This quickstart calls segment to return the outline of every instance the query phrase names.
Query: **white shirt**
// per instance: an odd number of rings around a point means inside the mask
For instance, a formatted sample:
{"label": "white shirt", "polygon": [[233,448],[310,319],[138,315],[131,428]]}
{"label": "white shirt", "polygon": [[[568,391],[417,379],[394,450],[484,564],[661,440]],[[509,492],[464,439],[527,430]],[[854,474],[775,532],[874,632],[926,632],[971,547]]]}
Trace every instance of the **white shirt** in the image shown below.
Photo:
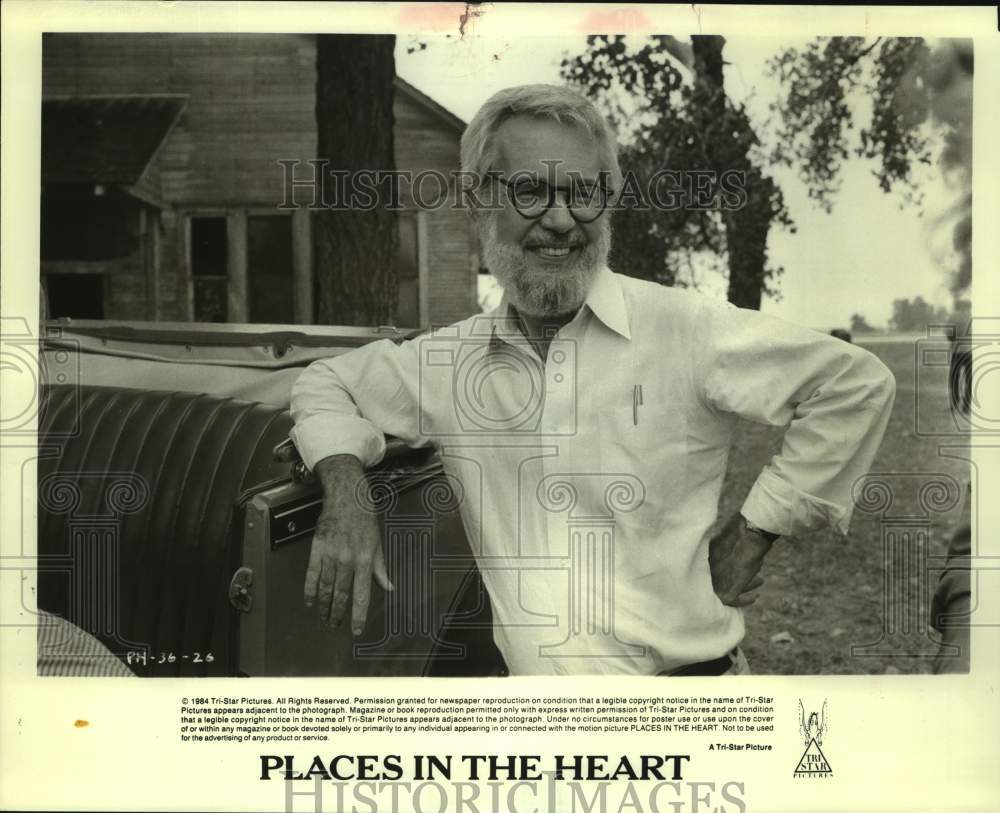
{"label": "white shirt", "polygon": [[715,519],[737,416],[776,426],[789,425],[780,453],[762,470],[740,512],[751,522],[776,534],[791,535],[832,525],[846,534],[852,509],[852,484],[868,471],[887,423],[896,387],[890,371],[869,352],[824,334],[692,293],[601,271],[583,307],[554,337],[544,363],[518,330],[507,305],[398,345],[385,340],[307,367],[292,392],[293,437],[308,467],[332,454],[353,454],[368,466],[382,459],[387,433],[414,445],[435,444],[448,474],[461,490],[463,523],[493,604],[495,640],[513,674],[622,673],[649,674],[719,657],[744,637],[742,611],[722,604],[713,591],[708,562],[709,531]]}

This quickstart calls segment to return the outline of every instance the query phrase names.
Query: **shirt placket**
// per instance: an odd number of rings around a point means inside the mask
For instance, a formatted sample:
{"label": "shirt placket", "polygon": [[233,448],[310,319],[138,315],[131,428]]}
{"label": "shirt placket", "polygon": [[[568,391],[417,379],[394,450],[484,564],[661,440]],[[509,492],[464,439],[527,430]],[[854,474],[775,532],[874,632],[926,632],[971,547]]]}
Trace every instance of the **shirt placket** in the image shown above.
{"label": "shirt placket", "polygon": [[530,557],[519,562],[518,567],[528,579],[533,568],[531,559],[537,559],[535,577],[562,581],[559,588],[539,594],[533,590],[532,608],[535,612],[552,613],[559,619],[562,629],[550,631],[538,644],[555,645],[565,633],[570,568],[569,553],[569,504],[562,503],[566,492],[559,490],[567,485],[572,489],[578,485],[568,475],[572,465],[566,456],[577,431],[576,341],[570,337],[572,326],[565,326],[550,344],[545,361],[541,359],[534,347],[521,336],[510,337],[507,343],[516,349],[535,370],[542,384],[541,401],[534,433],[539,453],[537,463],[524,467],[524,472],[534,474],[534,481],[524,484],[522,532],[530,536]]}
{"label": "shirt placket", "polygon": [[542,485],[536,492],[543,503],[537,507],[545,531],[544,548],[551,569],[554,565],[559,569],[551,571],[554,583],[560,587],[549,591],[550,611],[559,618],[559,627],[541,649],[548,664],[558,673],[563,671],[559,653],[567,654],[564,649],[568,636],[574,632],[573,580],[574,576],[573,547],[570,537],[572,516],[587,496],[578,492],[581,486],[580,456],[573,454],[579,429],[577,362],[578,337],[577,323],[573,322],[563,327],[550,343],[544,367],[545,394],[542,412],[542,445],[555,447],[558,454],[542,457]]}

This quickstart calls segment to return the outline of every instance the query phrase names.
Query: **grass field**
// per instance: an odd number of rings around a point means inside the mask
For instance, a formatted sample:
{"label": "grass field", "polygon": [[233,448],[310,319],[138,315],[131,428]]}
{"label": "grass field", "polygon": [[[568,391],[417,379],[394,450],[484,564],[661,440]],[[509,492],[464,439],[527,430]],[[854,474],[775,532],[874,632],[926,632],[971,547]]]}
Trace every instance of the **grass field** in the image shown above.
{"label": "grass field", "polygon": [[[779,541],[769,555],[764,568],[765,585],[757,602],[746,612],[747,634],[743,646],[755,674],[861,674],[930,672],[930,659],[918,656],[935,648],[927,638],[927,607],[937,579],[937,572],[921,577],[926,568],[912,566],[912,559],[900,555],[900,545],[883,545],[883,536],[929,528],[928,555],[944,553],[952,532],[969,512],[963,491],[956,508],[926,512],[918,499],[919,489],[940,474],[951,475],[964,489],[968,480],[969,464],[941,454],[938,447],[961,444],[961,437],[927,437],[927,429],[955,431],[949,407],[947,367],[925,365],[916,370],[917,347],[915,341],[862,343],[882,360],[896,375],[897,393],[893,414],[871,472],[885,474],[894,498],[887,515],[855,511],[848,537],[829,531]],[[782,432],[748,423],[732,454],[720,516],[737,511],[761,468],[780,448]],[[895,596],[891,606],[910,610],[910,635],[886,634],[885,596]],[[859,652],[851,649],[884,639],[880,647]],[[902,516],[915,518],[909,526],[895,518]],[[895,590],[884,587],[887,576]]]}

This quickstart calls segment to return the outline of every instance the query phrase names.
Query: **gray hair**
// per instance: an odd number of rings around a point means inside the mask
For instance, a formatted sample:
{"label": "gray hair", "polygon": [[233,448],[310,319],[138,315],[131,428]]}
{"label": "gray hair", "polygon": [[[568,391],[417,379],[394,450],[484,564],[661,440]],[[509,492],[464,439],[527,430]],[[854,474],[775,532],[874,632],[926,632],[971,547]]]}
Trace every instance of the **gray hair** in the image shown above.
{"label": "gray hair", "polygon": [[535,84],[506,88],[496,93],[483,104],[465,130],[461,138],[460,153],[462,171],[483,178],[497,158],[494,135],[505,120],[517,115],[551,118],[562,124],[580,128],[597,141],[602,168],[608,172],[612,190],[620,189],[622,177],[617,155],[616,137],[613,130],[591,101],[573,90],[556,85]]}

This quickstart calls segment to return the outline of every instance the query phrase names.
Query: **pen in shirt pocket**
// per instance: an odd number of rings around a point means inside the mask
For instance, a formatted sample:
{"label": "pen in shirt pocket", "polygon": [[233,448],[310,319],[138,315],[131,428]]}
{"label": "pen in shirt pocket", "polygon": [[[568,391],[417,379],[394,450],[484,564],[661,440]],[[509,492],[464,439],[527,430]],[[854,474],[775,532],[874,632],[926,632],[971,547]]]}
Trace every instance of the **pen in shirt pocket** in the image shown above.
{"label": "pen in shirt pocket", "polygon": [[636,384],[633,389],[633,423],[636,427],[638,424],[638,408],[643,405],[643,389],[641,384]]}

